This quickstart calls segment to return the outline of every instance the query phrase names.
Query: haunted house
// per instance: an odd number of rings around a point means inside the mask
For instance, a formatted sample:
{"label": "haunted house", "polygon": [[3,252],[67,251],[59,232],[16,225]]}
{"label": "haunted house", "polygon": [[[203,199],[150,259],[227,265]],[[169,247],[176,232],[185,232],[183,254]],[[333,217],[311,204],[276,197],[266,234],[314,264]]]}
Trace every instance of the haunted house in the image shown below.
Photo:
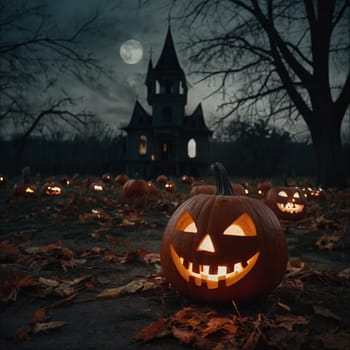
{"label": "haunted house", "polygon": [[209,139],[212,133],[205,124],[201,103],[196,107],[192,114],[186,116],[185,109],[187,98],[188,88],[184,72],[179,63],[174,45],[171,31],[169,26],[164,46],[157,64],[153,67],[152,56],[149,61],[145,84],[147,88],[147,101],[151,108],[151,113],[147,112],[140,103],[136,101],[129,124],[123,128],[127,133],[126,162],[128,176],[145,178],[154,177],[160,174],[165,174],[169,176],[178,176],[185,175],[202,176],[208,173],[210,160]]}

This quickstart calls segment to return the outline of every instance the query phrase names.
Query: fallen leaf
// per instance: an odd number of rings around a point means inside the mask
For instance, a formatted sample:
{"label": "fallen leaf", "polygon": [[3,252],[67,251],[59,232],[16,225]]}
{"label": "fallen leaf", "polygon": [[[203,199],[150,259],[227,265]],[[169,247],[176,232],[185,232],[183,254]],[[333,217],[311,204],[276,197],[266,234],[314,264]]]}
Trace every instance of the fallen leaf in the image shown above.
{"label": "fallen leaf", "polygon": [[276,322],[278,325],[279,326],[285,328],[289,331],[292,331],[294,325],[299,324],[305,325],[311,322],[304,317],[300,315],[295,315],[289,314],[291,315],[277,315],[276,318]]}
{"label": "fallen leaf", "polygon": [[40,284],[44,286],[53,288],[57,287],[60,283],[59,281],[51,279],[48,279],[41,277],[40,276],[38,281],[39,283]]}
{"label": "fallen leaf", "polygon": [[9,240],[5,240],[0,242],[0,260],[2,263],[5,262],[14,262],[16,259],[19,253],[19,249],[11,242]]}
{"label": "fallen leaf", "polygon": [[283,311],[290,312],[291,310],[291,308],[287,305],[283,303],[279,302],[276,305],[277,308]]}
{"label": "fallen leaf", "polygon": [[138,291],[145,291],[151,289],[157,288],[159,286],[157,282],[156,281],[152,281],[145,279],[138,279],[140,280],[135,280],[125,285],[118,287],[104,290],[95,297],[100,298],[114,298],[118,297],[123,294],[133,294],[137,292]]}
{"label": "fallen leaf", "polygon": [[330,250],[334,248],[337,244],[337,243],[343,236],[344,235],[335,233],[331,235],[323,235],[316,241],[315,245],[321,250]]}
{"label": "fallen leaf", "polygon": [[41,323],[36,323],[34,326],[33,330],[33,334],[36,334],[40,332],[45,332],[57,329],[65,326],[69,323],[61,321],[60,321],[51,321],[53,322]]}
{"label": "fallen leaf", "polygon": [[339,272],[337,275],[339,278],[349,279],[350,277],[350,267],[348,268],[347,268]]}
{"label": "fallen leaf", "polygon": [[316,315],[318,315],[322,316],[326,318],[330,318],[340,322],[342,319],[337,315],[328,309],[318,305],[313,305],[313,310]]}
{"label": "fallen leaf", "polygon": [[146,264],[160,263],[160,253],[148,253],[143,256],[143,259]]}
{"label": "fallen leaf", "polygon": [[137,341],[141,340],[146,342],[151,340],[155,338],[160,338],[168,335],[171,334],[167,321],[165,319],[161,318],[147,326],[137,333],[132,339],[133,341]]}
{"label": "fallen leaf", "polygon": [[208,335],[221,330],[225,330],[232,334],[236,333],[238,328],[234,325],[233,321],[227,318],[221,317],[214,317],[209,320],[209,321],[206,328],[201,332],[204,336],[208,336]]}
{"label": "fallen leaf", "polygon": [[26,341],[31,341],[32,339],[32,338],[27,329],[25,326],[22,326],[18,328],[16,332],[16,336],[21,340]]}
{"label": "fallen leaf", "polygon": [[213,348],[216,344],[215,342],[208,339],[193,332],[177,328],[178,327],[172,327],[171,330],[174,337],[178,339],[181,343],[188,344],[192,344],[195,348],[203,350],[208,350]]}
{"label": "fallen leaf", "polygon": [[125,218],[121,221],[120,226],[121,227],[126,227],[135,226],[135,222],[131,221],[126,218]]}
{"label": "fallen leaf", "polygon": [[48,317],[46,313],[47,312],[47,308],[43,307],[44,308],[40,308],[34,311],[30,316],[29,322],[32,324],[34,324],[42,322],[46,320],[47,320]]}

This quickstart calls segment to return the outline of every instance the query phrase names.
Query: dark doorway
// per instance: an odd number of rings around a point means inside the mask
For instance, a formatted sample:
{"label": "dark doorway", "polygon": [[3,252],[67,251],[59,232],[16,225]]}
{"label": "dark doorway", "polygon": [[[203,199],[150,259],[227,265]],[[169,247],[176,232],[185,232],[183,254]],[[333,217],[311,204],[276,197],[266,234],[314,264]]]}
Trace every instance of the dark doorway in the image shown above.
{"label": "dark doorway", "polygon": [[161,140],[160,145],[160,159],[164,161],[169,161],[174,159],[174,151],[173,142],[169,140]]}

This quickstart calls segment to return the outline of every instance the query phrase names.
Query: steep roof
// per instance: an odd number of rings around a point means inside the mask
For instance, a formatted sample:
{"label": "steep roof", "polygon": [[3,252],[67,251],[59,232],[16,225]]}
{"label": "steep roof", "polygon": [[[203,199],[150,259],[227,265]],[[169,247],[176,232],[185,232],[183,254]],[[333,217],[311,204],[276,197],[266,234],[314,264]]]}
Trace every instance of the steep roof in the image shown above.
{"label": "steep roof", "polygon": [[133,129],[151,129],[152,127],[152,118],[146,111],[139,102],[140,101],[136,100],[132,116],[128,125],[122,128],[122,129],[127,131]]}
{"label": "steep roof", "polygon": [[165,42],[161,54],[157,63],[154,69],[154,71],[159,72],[166,71],[170,71],[178,73],[185,74],[184,73],[179,63],[176,52],[171,32],[169,25]]}
{"label": "steep roof", "polygon": [[146,85],[153,80],[153,67],[152,58],[149,59],[149,60],[147,72],[145,82]]}
{"label": "steep roof", "polygon": [[200,102],[192,114],[185,117],[184,120],[184,130],[194,132],[202,133],[210,135],[212,135],[213,132],[208,128],[205,122],[204,117],[203,111],[201,103]]}

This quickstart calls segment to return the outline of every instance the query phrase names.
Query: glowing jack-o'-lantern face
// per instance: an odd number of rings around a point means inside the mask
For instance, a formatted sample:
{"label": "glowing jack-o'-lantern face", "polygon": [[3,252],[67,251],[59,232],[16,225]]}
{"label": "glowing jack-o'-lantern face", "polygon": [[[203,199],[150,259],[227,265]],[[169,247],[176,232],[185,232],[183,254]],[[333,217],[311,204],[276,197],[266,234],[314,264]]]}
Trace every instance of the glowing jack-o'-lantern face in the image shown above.
{"label": "glowing jack-o'-lantern face", "polygon": [[270,189],[266,195],[265,199],[265,203],[270,206],[271,209],[274,210],[277,216],[282,219],[291,220],[299,220],[305,217],[306,211],[306,203],[305,198],[303,194],[298,188],[292,187],[275,187]]}
{"label": "glowing jack-o'-lantern face", "polygon": [[32,197],[36,196],[36,187],[32,185],[28,184],[21,184],[19,185],[15,185],[13,195],[16,197]]}
{"label": "glowing jack-o'-lantern face", "polygon": [[[176,267],[181,276],[188,282],[193,278],[195,285],[199,286],[203,285],[210,289],[214,289],[219,287],[219,283],[223,283],[227,287],[232,285],[247,275],[254,266],[259,256],[259,252],[256,247],[252,253],[242,257],[242,261],[237,261],[231,256],[220,255],[216,258],[215,256],[221,244],[225,243],[225,238],[217,240],[208,233],[196,240],[199,242],[197,248],[195,248],[197,256],[201,256],[202,262],[197,264],[184,258],[181,254],[177,252],[173,244],[170,245],[170,250],[171,256]],[[227,227],[221,235],[231,237],[256,237],[256,231],[255,226],[248,214],[244,213]],[[176,225],[176,230],[184,234],[198,234],[197,226],[188,211],[185,211],[180,218]],[[209,265],[211,255],[215,257],[215,262]],[[180,251],[182,247],[177,247]]]}
{"label": "glowing jack-o'-lantern face", "polygon": [[199,194],[191,197],[180,205],[173,214],[165,228],[160,252],[163,271],[170,283],[178,290],[192,297],[207,300],[246,300],[260,297],[270,292],[279,284],[285,271],[287,260],[287,251],[285,239],[279,222],[276,216],[264,203],[259,200],[244,196],[228,195],[224,194]]}
{"label": "glowing jack-o'-lantern face", "polygon": [[42,195],[51,196],[58,196],[62,195],[63,191],[62,187],[60,185],[54,184],[45,184],[42,189]]}

